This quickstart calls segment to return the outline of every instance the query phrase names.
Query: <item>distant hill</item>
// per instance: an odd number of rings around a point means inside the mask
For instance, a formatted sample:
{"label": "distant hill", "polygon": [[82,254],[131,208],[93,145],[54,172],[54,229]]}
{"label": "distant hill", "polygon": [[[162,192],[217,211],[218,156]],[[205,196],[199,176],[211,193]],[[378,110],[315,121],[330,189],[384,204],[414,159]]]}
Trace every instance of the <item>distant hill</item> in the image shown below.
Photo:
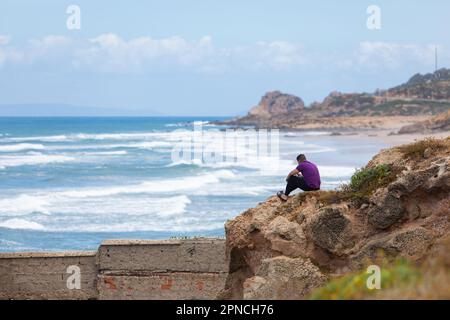
{"label": "distant hill", "polygon": [[447,102],[450,98],[450,69],[444,69],[436,70],[436,72],[423,75],[417,74],[413,76],[405,83],[399,86],[389,89],[387,93],[390,96],[417,99],[446,100]]}
{"label": "distant hill", "polygon": [[0,106],[0,116],[6,117],[9,116],[83,116],[157,116],[162,114],[149,110],[125,110],[105,108],[69,105],[63,104],[17,104],[7,105],[5,104]]}
{"label": "distant hill", "polygon": [[260,127],[297,128],[300,122],[303,126],[308,122],[317,122],[324,118],[349,117],[371,117],[420,116],[435,115],[445,112],[450,109],[450,69],[440,69],[433,73],[423,75],[416,74],[403,84],[386,90],[377,90],[372,93],[350,93],[332,92],[321,102],[315,102],[305,108],[301,98],[294,95],[274,91],[266,93],[261,100],[246,116],[237,118],[222,123],[234,125],[252,125]]}

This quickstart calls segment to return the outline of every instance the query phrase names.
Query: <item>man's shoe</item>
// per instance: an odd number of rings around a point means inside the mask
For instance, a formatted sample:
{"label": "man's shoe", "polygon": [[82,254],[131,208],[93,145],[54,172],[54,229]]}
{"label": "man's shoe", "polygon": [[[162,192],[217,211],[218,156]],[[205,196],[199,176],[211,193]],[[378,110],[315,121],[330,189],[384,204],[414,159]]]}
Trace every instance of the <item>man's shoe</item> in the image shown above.
{"label": "man's shoe", "polygon": [[285,202],[286,201],[288,200],[288,196],[285,195],[283,191],[279,191],[278,193],[277,191],[277,195],[280,200]]}

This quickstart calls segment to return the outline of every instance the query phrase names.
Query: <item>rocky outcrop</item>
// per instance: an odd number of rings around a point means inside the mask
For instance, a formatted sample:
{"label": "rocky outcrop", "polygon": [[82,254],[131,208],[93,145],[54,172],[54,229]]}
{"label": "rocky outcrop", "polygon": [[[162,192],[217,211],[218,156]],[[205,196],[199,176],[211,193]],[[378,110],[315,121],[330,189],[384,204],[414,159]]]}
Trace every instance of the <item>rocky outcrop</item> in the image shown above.
{"label": "rocky outcrop", "polygon": [[302,99],[296,96],[288,94],[281,93],[280,91],[273,91],[265,94],[261,99],[260,103],[249,111],[249,116],[262,117],[276,117],[291,112],[302,111],[304,107],[304,103]]}
{"label": "rocky outcrop", "polygon": [[252,108],[246,116],[239,119],[239,123],[245,125],[265,126],[271,121],[277,120],[282,122],[288,117],[293,115],[300,116],[305,106],[303,100],[296,96],[279,92],[281,91],[273,91],[265,94],[261,99],[258,105]]}
{"label": "rocky outcrop", "polygon": [[344,249],[353,247],[354,243],[350,220],[345,216],[344,212],[349,211],[334,207],[327,207],[318,210],[306,227],[310,238],[315,245],[331,253],[338,254],[344,250]]}
{"label": "rocky outcrop", "polygon": [[450,109],[448,111],[433,117],[427,120],[418,122],[401,128],[398,133],[400,134],[421,133],[430,133],[435,132],[446,131],[450,132]]}
{"label": "rocky outcrop", "polygon": [[[275,197],[270,198],[226,223],[226,241],[227,251],[230,256],[230,270],[225,287],[219,298],[238,299],[302,299],[315,288],[322,285],[330,278],[357,270],[377,260],[381,255],[388,259],[399,257],[415,260],[424,259],[439,239],[450,234],[450,137],[432,142],[427,140],[384,150],[367,163],[366,170],[381,165],[388,165],[395,175],[364,198],[353,198],[346,188],[336,191],[322,191],[304,192],[292,197],[284,204]],[[429,143],[428,151],[417,154],[418,144],[422,147]]]}
{"label": "rocky outcrop", "polygon": [[292,258],[284,256],[276,257],[262,260],[261,265],[256,276],[246,279],[243,285],[243,299],[272,299],[275,293],[278,298],[285,300],[297,299],[306,294],[313,288],[324,285],[328,279],[309,259],[297,258]]}
{"label": "rocky outcrop", "polygon": [[373,204],[369,209],[367,213],[368,221],[371,225],[378,229],[385,229],[389,227],[401,219],[404,215],[405,210],[402,202],[400,198],[393,194],[389,192],[388,188],[384,188],[379,190],[372,198],[372,202]]}

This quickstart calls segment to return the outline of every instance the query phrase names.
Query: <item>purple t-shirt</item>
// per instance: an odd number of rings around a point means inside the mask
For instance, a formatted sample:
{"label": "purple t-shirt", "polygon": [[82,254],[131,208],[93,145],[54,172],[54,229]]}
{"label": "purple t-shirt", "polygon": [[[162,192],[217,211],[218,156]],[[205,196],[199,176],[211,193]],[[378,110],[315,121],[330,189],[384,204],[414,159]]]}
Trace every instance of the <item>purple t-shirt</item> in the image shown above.
{"label": "purple t-shirt", "polygon": [[321,184],[320,175],[318,169],[316,165],[306,160],[305,160],[298,165],[296,169],[302,174],[304,178],[307,185],[311,188],[315,189],[319,189]]}

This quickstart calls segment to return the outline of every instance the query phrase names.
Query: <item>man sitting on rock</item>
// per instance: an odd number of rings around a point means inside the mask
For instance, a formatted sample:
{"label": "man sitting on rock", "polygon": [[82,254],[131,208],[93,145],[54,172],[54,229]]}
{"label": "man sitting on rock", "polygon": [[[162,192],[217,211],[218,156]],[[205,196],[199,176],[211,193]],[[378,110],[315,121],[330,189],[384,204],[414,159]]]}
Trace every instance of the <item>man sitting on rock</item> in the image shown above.
{"label": "man sitting on rock", "polygon": [[314,163],[307,161],[304,154],[297,155],[298,166],[288,174],[287,179],[286,177],[287,185],[285,191],[278,191],[277,196],[283,201],[287,201],[290,193],[294,190],[298,188],[302,189],[304,191],[310,191],[319,190],[321,182],[319,172],[317,167]]}

